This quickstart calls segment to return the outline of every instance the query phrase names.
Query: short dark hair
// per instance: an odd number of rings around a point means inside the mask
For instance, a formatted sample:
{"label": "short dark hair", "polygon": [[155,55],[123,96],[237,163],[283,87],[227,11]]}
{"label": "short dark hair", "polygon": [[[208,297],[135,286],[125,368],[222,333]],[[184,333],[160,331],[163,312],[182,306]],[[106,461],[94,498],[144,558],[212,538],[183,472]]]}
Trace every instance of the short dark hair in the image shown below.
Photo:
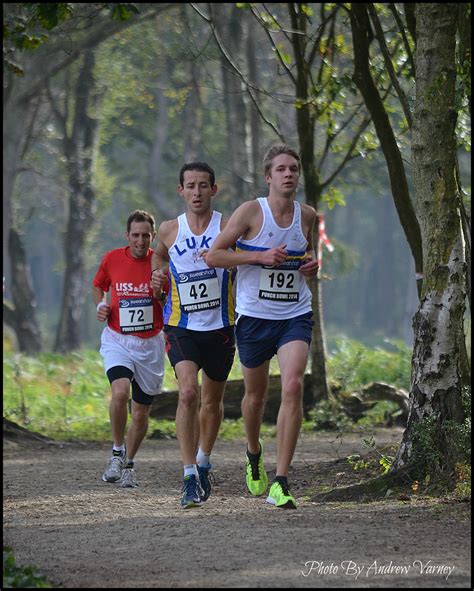
{"label": "short dark hair", "polygon": [[282,154],[286,154],[294,157],[297,161],[299,170],[301,170],[301,162],[299,154],[295,150],[289,146],[284,144],[278,144],[273,146],[269,149],[265,155],[263,160],[264,176],[266,176],[270,173],[273,161],[276,157]]}
{"label": "short dark hair", "polygon": [[211,187],[215,185],[215,175],[214,171],[211,166],[204,162],[197,161],[195,162],[185,163],[182,167],[180,171],[179,176],[180,186],[184,186],[184,172],[189,171],[195,170],[209,173]]}
{"label": "short dark hair", "polygon": [[154,232],[155,226],[155,220],[153,216],[149,213],[143,210],[135,209],[129,216],[127,222],[127,233],[130,233],[131,226],[132,222],[149,222],[151,226],[151,231]]}

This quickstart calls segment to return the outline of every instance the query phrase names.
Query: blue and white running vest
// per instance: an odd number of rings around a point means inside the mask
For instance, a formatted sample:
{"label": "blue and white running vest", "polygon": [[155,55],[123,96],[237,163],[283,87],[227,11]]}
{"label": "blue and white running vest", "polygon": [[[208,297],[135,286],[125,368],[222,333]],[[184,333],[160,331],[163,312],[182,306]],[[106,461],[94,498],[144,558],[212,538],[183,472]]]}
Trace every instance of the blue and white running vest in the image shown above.
{"label": "blue and white running vest", "polygon": [[292,222],[288,228],[279,227],[273,217],[267,198],[261,197],[257,199],[262,209],[263,215],[262,226],[258,234],[250,240],[239,239],[236,246],[238,251],[263,251],[285,244],[288,252],[287,260],[279,266],[273,267],[247,264],[238,266],[236,285],[236,310],[238,314],[257,318],[278,320],[292,318],[310,312],[312,295],[305,278],[298,270],[309,243],[303,233],[301,222],[301,205],[294,200],[294,213]]}
{"label": "blue and white running vest", "polygon": [[164,310],[164,324],[199,331],[208,331],[234,325],[234,303],[232,274],[226,269],[209,268],[200,254],[202,250],[208,250],[219,233],[222,215],[214,210],[210,222],[203,234],[199,235],[194,235],[188,224],[186,214],[178,216],[178,231],[175,241],[168,250],[170,262],[169,267],[170,290]]}

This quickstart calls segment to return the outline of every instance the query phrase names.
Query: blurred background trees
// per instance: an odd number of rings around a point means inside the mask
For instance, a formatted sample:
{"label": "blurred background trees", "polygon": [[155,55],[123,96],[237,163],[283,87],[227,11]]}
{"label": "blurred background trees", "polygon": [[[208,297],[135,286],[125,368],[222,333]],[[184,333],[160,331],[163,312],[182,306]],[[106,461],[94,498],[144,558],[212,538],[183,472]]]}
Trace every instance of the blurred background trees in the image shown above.
{"label": "blurred background trees", "polygon": [[[419,305],[413,257],[393,194],[395,179],[389,175],[378,132],[354,79],[353,9],[351,5],[317,4],[47,4],[3,4],[5,26],[4,117],[4,317],[15,330],[22,350],[34,352],[41,348],[68,351],[80,347],[97,347],[101,329],[89,296],[92,277],[104,252],[123,244],[126,216],[136,207],[147,209],[160,221],[183,212],[176,189],[179,169],[185,160],[206,160],[215,168],[219,190],[214,207],[229,215],[240,202],[265,192],[261,163],[265,151],[273,142],[286,141],[304,154],[304,173],[297,199],[311,203],[325,216],[326,230],[336,250],[325,252],[317,302],[321,317],[319,333],[323,348],[342,334],[376,346],[394,338],[413,344],[412,319]],[[371,4],[365,31],[371,75],[390,125],[404,170],[409,198],[413,202],[410,120],[415,90],[413,16],[407,4]],[[470,89],[465,71],[470,63],[466,30],[459,38],[458,119],[457,131],[460,184],[469,223],[470,163]]]}

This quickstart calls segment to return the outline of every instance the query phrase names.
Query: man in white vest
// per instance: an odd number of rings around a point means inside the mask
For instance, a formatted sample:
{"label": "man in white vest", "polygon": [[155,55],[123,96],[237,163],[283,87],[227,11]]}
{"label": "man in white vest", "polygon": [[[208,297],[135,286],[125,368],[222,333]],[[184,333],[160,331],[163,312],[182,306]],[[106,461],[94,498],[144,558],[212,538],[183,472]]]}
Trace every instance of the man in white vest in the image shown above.
{"label": "man in white vest", "polygon": [[[158,293],[169,284],[169,294],[164,310],[164,320],[168,356],[178,381],[179,397],[176,418],[176,428],[184,470],[184,477],[181,508],[199,507],[210,495],[210,457],[223,417],[223,397],[227,379],[233,363],[235,353],[233,273],[225,269],[209,268],[206,260],[207,252],[226,223],[221,214],[212,210],[212,200],[217,191],[214,171],[206,162],[191,162],[181,168],[178,191],[184,201],[186,211],[176,219],[162,222],[158,230],[157,245],[152,257],[151,282],[153,289]],[[199,398],[198,374],[202,370],[201,394]]]}
{"label": "man in white vest", "polygon": [[[242,401],[242,411],[247,439],[246,476],[247,487],[252,495],[261,496],[267,491],[268,478],[265,470],[260,432],[268,383],[270,360],[276,353],[281,373],[281,400],[277,423],[277,459],[276,476],[270,487],[266,502],[281,508],[296,508],[297,504],[288,487],[288,471],[294,453],[302,422],[303,379],[308,358],[313,323],[312,316],[312,296],[306,280],[317,275],[318,265],[313,246],[313,235],[317,218],[315,209],[295,200],[301,168],[299,155],[290,147],[278,144],[269,150],[264,159],[264,174],[269,190],[268,196],[245,202],[234,211],[225,228],[213,243],[206,260],[210,267],[237,267],[236,292],[236,339],[245,382],[245,395]],[[236,251],[229,250],[236,243]]]}

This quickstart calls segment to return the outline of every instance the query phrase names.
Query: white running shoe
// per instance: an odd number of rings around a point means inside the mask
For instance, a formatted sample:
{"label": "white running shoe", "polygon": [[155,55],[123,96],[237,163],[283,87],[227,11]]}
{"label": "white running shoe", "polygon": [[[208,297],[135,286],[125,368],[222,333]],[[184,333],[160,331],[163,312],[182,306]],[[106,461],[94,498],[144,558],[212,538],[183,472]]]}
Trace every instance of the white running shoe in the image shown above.
{"label": "white running shoe", "polygon": [[106,468],[102,476],[102,480],[106,482],[116,482],[121,479],[123,466],[125,455],[114,455],[108,460]]}
{"label": "white running shoe", "polygon": [[126,488],[134,488],[140,486],[136,480],[135,476],[134,469],[125,467],[122,471],[121,483],[121,487]]}

